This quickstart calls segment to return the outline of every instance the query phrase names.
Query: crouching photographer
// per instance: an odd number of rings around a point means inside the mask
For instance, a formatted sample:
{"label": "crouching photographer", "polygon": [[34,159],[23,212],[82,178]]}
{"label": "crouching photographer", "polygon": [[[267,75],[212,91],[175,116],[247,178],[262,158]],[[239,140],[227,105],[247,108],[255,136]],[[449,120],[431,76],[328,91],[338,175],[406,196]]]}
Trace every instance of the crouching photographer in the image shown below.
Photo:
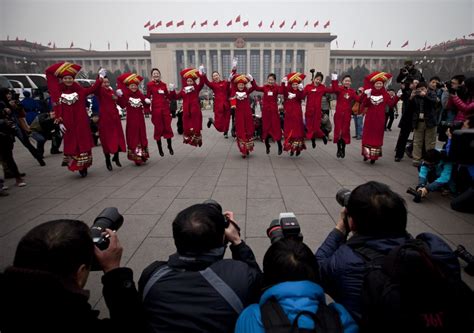
{"label": "crouching photographer", "polygon": [[407,220],[407,211],[404,199],[386,185],[373,181],[359,186],[352,191],[342,190],[337,194],[338,201],[345,206],[335,228],[328,236],[316,253],[316,258],[319,264],[322,286],[333,299],[345,306],[357,321],[364,332],[471,332],[473,327],[473,295],[468,286],[461,280],[459,262],[450,247],[438,236],[428,233],[422,233],[414,238],[406,232]]}
{"label": "crouching photographer", "polygon": [[[243,308],[257,299],[261,285],[261,272],[251,248],[241,240],[239,227],[235,221],[232,212],[222,212],[222,208],[217,202],[210,200],[204,203],[191,206],[178,213],[172,224],[174,240],[177,252],[171,255],[167,262],[157,261],[148,266],[144,271],[139,281],[139,290],[143,301],[149,332],[233,332],[236,321]],[[232,253],[232,259],[223,259],[228,242]]]}
{"label": "crouching photographer", "polygon": [[[84,222],[76,220],[57,220],[46,222],[30,230],[19,242],[13,264],[0,275],[0,329],[1,333],[16,332],[133,332],[142,332],[141,304],[133,280],[133,272],[128,268],[120,267],[122,248],[115,232],[111,230],[120,214],[110,207],[98,216],[91,231]],[[97,263],[104,272],[102,278],[104,299],[110,312],[110,319],[98,319],[98,310],[93,310],[88,301],[88,292],[84,290],[93,262]]]}
{"label": "crouching photographer", "polygon": [[339,304],[333,303],[326,305],[325,294],[319,283],[319,272],[318,265],[310,248],[304,243],[298,222],[293,213],[280,213],[280,219],[272,222],[267,232],[272,244],[265,254],[263,261],[264,279],[264,292],[258,304],[252,304],[243,311],[238,320],[235,331],[237,333],[277,333],[309,331],[314,332],[358,332],[358,327],[346,309]]}

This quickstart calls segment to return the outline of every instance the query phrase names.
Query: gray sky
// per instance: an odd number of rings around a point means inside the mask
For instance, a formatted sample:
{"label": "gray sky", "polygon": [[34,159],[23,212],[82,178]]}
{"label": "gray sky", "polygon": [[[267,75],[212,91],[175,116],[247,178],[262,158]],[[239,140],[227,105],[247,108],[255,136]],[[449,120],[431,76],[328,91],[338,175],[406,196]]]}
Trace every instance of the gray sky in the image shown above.
{"label": "gray sky", "polygon": [[[55,42],[57,47],[69,47],[72,40],[75,47],[88,49],[90,41],[94,50],[106,50],[110,40],[111,50],[125,50],[127,40],[130,50],[144,50],[143,36],[150,32],[142,26],[149,20],[155,23],[162,20],[163,26],[153,32],[244,32],[261,31],[330,32],[338,36],[339,49],[352,49],[354,39],[356,43],[354,49],[370,49],[373,39],[373,49],[386,49],[387,41],[393,41],[389,49],[395,50],[400,48],[404,41],[409,40],[409,46],[405,49],[415,49],[422,48],[427,40],[428,46],[474,33],[474,0],[399,0],[395,1],[381,0],[334,0],[330,1],[316,0],[242,0],[238,1],[184,0],[95,0],[0,0],[0,39],[13,39],[17,37],[45,45],[50,41]],[[225,26],[228,21],[235,18],[240,14],[243,20],[239,23],[235,23],[230,27]],[[171,19],[175,22],[173,28],[165,28],[164,24]],[[185,25],[177,28],[175,23],[180,20],[185,20]],[[201,27],[199,23],[207,19],[208,27]],[[284,19],[287,23],[282,30],[278,26]],[[296,18],[297,26],[291,31],[290,26]],[[329,19],[331,23],[327,30],[322,27]],[[194,20],[198,21],[196,27],[191,30],[191,25]],[[249,20],[249,27],[243,27],[242,22]],[[276,21],[273,29],[268,28],[272,20]],[[312,24],[319,19],[319,26],[315,29]],[[220,21],[217,27],[211,25],[216,19]],[[305,21],[309,19],[309,27],[304,27]],[[263,20],[262,30],[257,26]],[[331,48],[337,49],[335,41]]]}

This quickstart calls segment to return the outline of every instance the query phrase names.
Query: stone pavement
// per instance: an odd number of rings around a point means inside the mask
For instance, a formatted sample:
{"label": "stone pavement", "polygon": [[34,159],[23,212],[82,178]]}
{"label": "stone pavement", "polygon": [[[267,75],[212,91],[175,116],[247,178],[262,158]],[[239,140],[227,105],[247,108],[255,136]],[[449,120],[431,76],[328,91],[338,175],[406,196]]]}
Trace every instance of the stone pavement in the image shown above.
{"label": "stone pavement", "polygon": [[[0,198],[0,270],[11,263],[18,240],[32,227],[48,220],[64,218],[79,219],[91,224],[96,215],[105,207],[116,206],[126,219],[118,235],[124,248],[122,263],[134,269],[136,282],[144,267],[154,260],[165,260],[175,250],[172,235],[171,223],[178,212],[189,205],[212,198],[220,202],[224,209],[233,211],[241,228],[243,237],[254,251],[260,263],[270,243],[265,234],[271,220],[277,218],[280,212],[291,211],[295,213],[301,225],[305,241],[312,249],[316,249],[333,227],[340,210],[335,198],[336,192],[343,187],[351,189],[364,182],[374,180],[386,183],[406,199],[409,211],[408,229],[411,233],[430,232],[439,234],[452,245],[463,244],[474,254],[474,216],[455,212],[450,209],[448,200],[436,192],[421,204],[413,204],[411,196],[405,193],[407,187],[417,184],[417,171],[406,158],[400,163],[393,162],[394,148],[399,133],[395,123],[393,132],[386,132],[383,158],[372,165],[363,162],[360,153],[360,140],[347,146],[346,159],[336,159],[336,146],[330,142],[326,147],[319,140],[317,148],[304,151],[300,157],[278,156],[274,144],[270,155],[266,155],[263,142],[256,143],[255,152],[247,159],[242,159],[233,140],[224,138],[212,128],[203,132],[203,147],[197,148],[182,144],[181,136],[177,135],[174,140],[175,155],[159,157],[155,142],[150,141],[151,158],[145,166],[136,167],[121,154],[123,167],[108,171],[100,147],[94,148],[94,163],[87,178],[83,179],[61,167],[61,156],[46,154],[47,167],[39,167],[19,142],[15,146],[15,158],[22,172],[26,172],[28,187],[16,188],[12,180],[8,180],[10,197]],[[91,273],[87,287],[91,290],[91,303],[107,315],[101,292],[100,273]],[[469,285],[474,288],[474,279],[462,273]],[[148,137],[152,138],[152,123],[147,119]],[[205,111],[203,125],[211,112]]]}

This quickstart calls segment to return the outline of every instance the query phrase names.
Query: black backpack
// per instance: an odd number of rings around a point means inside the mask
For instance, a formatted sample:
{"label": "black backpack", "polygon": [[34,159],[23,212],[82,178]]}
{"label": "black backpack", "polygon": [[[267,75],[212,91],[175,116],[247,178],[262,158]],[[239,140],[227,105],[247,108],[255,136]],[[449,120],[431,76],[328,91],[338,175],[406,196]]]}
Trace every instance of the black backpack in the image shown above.
{"label": "black backpack", "polygon": [[[331,333],[343,333],[343,327],[338,312],[334,309],[321,302],[319,303],[317,312],[313,313],[308,311],[303,311],[299,312],[292,325],[275,297],[272,297],[260,307],[262,320],[266,333],[300,333],[304,332]],[[314,330],[310,330],[298,328],[298,321],[299,317],[304,315],[313,319],[315,326]]]}
{"label": "black backpack", "polygon": [[433,259],[429,247],[424,241],[417,239],[411,239],[390,251],[388,255],[384,255],[372,249],[365,247],[355,249],[364,259],[368,267],[368,271],[364,278],[362,293],[362,317],[360,325],[361,332],[402,332],[410,333],[441,332],[472,333],[473,316],[472,307],[474,301],[472,291],[460,278],[455,276]]}

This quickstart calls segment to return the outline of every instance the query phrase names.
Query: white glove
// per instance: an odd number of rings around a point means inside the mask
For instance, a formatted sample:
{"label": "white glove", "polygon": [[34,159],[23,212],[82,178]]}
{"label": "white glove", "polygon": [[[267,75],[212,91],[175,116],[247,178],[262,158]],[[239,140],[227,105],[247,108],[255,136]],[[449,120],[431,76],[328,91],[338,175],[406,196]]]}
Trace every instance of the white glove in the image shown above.
{"label": "white glove", "polygon": [[331,76],[331,80],[333,81],[337,81],[338,80],[338,76],[337,73],[332,73]]}
{"label": "white glove", "polygon": [[62,134],[64,134],[66,131],[67,130],[65,126],[63,126],[65,125],[61,123],[60,125],[59,123],[59,127]]}
{"label": "white glove", "polygon": [[175,84],[171,83],[170,82],[168,86],[169,90],[170,91],[174,91],[175,89]]}
{"label": "white glove", "polygon": [[302,83],[301,83],[299,85],[298,83],[298,88],[301,92],[302,91],[304,87]]}
{"label": "white glove", "polygon": [[204,66],[202,65],[200,65],[199,68],[199,73],[202,74],[206,74],[206,70]]}
{"label": "white glove", "polygon": [[185,93],[189,93],[193,91],[194,91],[194,86],[186,86],[185,88],[184,86]]}
{"label": "white glove", "polygon": [[400,98],[403,94],[402,90],[400,88],[397,92],[396,96]]}
{"label": "white glove", "polygon": [[117,89],[116,91],[116,95],[119,97],[123,96],[123,91],[121,89]]}
{"label": "white glove", "polygon": [[107,74],[107,70],[104,68],[100,68],[99,72],[98,73],[100,78],[104,78]]}
{"label": "white glove", "polygon": [[281,81],[286,87],[288,83],[288,78],[287,77],[283,77]]}
{"label": "white glove", "polygon": [[288,92],[288,99],[292,99],[296,97],[296,94],[290,92],[289,94]]}
{"label": "white glove", "polygon": [[365,93],[369,98],[371,95],[371,89],[367,89],[364,91],[364,95]]}
{"label": "white glove", "polygon": [[254,79],[253,76],[249,73],[248,72],[247,77],[251,83]]}
{"label": "white glove", "polygon": [[235,69],[237,68],[237,63],[238,65],[237,58],[234,57],[232,61],[232,68]]}
{"label": "white glove", "polygon": [[144,100],[146,104],[151,104],[151,100],[149,98],[145,98],[145,100]]}

